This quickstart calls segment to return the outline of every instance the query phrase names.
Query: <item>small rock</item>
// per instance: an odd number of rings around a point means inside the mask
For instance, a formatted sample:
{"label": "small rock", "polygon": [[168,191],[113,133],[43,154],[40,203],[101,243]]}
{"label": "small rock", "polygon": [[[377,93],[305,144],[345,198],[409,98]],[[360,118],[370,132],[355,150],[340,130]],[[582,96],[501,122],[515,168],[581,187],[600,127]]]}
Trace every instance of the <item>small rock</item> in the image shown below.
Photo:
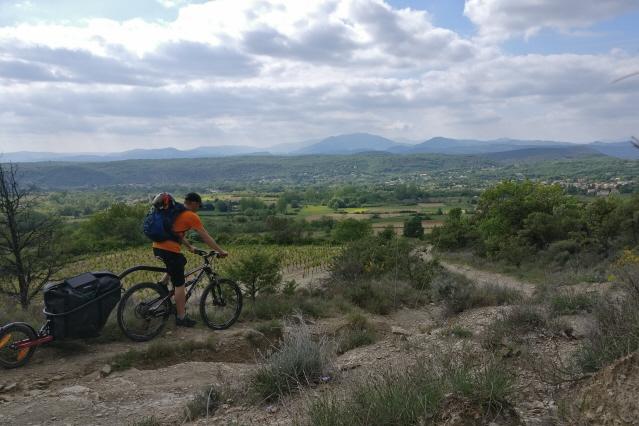
{"label": "small rock", "polygon": [[90,381],[95,381],[100,379],[101,377],[101,372],[99,371],[95,371],[83,377],[85,380]]}
{"label": "small rock", "polygon": [[7,395],[0,395],[0,402],[10,402],[13,400]]}
{"label": "small rock", "polygon": [[410,336],[411,334],[411,333],[404,329],[400,327],[396,326],[392,326],[391,329],[391,333],[397,335],[406,336]]}
{"label": "small rock", "polygon": [[63,379],[64,378],[60,375],[56,375],[51,378],[51,381],[59,381]]}
{"label": "small rock", "polygon": [[3,390],[4,393],[8,393],[18,389],[18,384],[14,382],[6,385],[5,386]]}
{"label": "small rock", "polygon": [[276,406],[271,405],[267,407],[266,406],[266,411],[271,414],[275,414],[278,410]]}
{"label": "small rock", "polygon": [[84,386],[76,385],[61,389],[59,392],[61,394],[73,394],[77,395],[78,394],[82,394],[90,392],[90,389]]}
{"label": "small rock", "polygon": [[48,387],[48,382],[44,380],[35,380],[30,386],[36,389],[42,389]]}
{"label": "small rock", "polygon": [[100,373],[101,377],[103,377],[103,378],[108,376],[112,373],[112,369],[111,365],[107,364],[101,368]]}

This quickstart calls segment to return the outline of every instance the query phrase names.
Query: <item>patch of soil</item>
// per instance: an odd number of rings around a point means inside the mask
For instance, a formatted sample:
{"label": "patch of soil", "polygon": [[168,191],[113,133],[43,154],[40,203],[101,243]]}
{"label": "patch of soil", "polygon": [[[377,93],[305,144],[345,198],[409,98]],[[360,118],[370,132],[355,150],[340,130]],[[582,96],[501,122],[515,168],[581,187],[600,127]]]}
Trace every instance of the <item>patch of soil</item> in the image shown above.
{"label": "patch of soil", "polygon": [[578,388],[572,402],[568,416],[570,420],[580,424],[603,425],[622,425],[639,424],[639,353],[637,352],[620,359],[591,377]]}
{"label": "patch of soil", "polygon": [[436,424],[444,426],[464,426],[487,425],[495,426],[500,425],[518,426],[523,424],[515,411],[510,407],[503,407],[484,413],[480,407],[470,401],[452,396],[449,396],[444,400],[441,411],[436,420]]}

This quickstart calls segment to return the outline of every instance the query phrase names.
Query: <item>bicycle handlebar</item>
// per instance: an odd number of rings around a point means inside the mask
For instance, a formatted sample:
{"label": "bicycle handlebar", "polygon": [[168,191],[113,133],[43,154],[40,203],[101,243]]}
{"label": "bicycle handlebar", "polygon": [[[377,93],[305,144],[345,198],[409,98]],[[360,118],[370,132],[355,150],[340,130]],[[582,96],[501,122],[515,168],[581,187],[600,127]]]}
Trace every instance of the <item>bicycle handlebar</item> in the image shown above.
{"label": "bicycle handlebar", "polygon": [[216,251],[212,250],[207,252],[207,251],[199,249],[195,249],[194,251],[194,255],[195,254],[202,257],[211,257],[215,258],[220,257],[220,253]]}

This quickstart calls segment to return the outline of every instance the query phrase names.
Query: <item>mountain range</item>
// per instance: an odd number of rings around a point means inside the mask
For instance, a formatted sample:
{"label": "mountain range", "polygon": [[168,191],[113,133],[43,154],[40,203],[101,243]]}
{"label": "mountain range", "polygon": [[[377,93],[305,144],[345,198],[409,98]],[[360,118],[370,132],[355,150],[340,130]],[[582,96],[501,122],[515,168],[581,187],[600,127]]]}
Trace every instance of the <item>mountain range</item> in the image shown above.
{"label": "mountain range", "polygon": [[[552,157],[554,152],[562,158],[592,155],[603,155],[625,159],[639,159],[639,151],[628,142],[594,142],[586,144],[539,140],[522,140],[502,138],[493,140],[457,139],[435,137],[420,143],[399,143],[381,136],[365,133],[356,133],[328,137],[321,140],[310,140],[297,143],[281,144],[265,148],[246,146],[209,146],[186,150],[179,150],[175,148],[147,149],[137,149],[114,153],[62,153],[22,151],[2,154],[0,160],[4,162],[34,162],[53,161],[76,162],[105,162],[138,159],[175,159],[224,157],[246,155],[286,155],[290,156],[313,155],[346,155],[367,152],[384,152],[398,154],[436,154],[459,155],[479,155],[508,153],[500,155],[507,158],[546,156]],[[514,151],[518,151],[517,155],[512,155]]]}

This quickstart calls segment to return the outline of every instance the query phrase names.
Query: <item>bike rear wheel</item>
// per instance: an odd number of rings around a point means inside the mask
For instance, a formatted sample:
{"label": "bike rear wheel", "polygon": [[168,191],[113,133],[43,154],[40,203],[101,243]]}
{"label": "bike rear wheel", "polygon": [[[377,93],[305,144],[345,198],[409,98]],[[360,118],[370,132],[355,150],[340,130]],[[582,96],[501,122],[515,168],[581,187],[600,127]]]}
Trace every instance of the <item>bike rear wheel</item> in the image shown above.
{"label": "bike rear wheel", "polygon": [[150,340],[158,336],[163,330],[167,322],[171,312],[171,302],[166,288],[160,285],[152,283],[141,283],[133,286],[125,292],[119,304],[117,315],[118,323],[123,333],[130,339],[134,341],[141,342]]}
{"label": "bike rear wheel", "polygon": [[7,325],[0,334],[0,366],[8,369],[21,367],[27,363],[33,355],[36,349],[35,346],[27,348],[21,349],[16,348],[16,343],[25,341],[37,339],[37,334],[31,327],[26,324],[20,323],[15,323]]}
{"label": "bike rear wheel", "polygon": [[236,322],[240,315],[242,307],[242,294],[240,288],[233,280],[221,278],[213,280],[205,289],[200,300],[200,315],[207,326],[212,329],[219,330],[227,329]]}

